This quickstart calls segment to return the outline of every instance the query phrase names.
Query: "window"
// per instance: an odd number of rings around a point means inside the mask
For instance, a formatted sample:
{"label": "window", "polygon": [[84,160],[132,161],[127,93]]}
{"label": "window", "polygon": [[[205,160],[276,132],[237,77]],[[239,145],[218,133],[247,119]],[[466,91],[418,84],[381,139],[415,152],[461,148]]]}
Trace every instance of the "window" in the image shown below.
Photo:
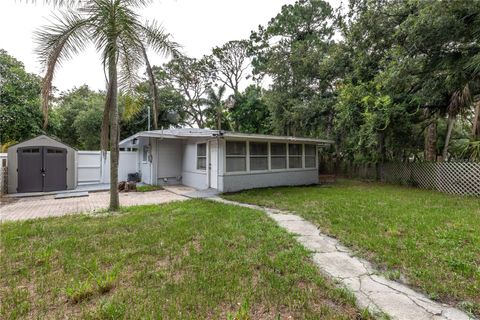
{"label": "window", "polygon": [[250,164],[250,171],[263,170],[268,170],[268,143],[264,142],[249,142]]}
{"label": "window", "polygon": [[22,153],[40,153],[40,149],[38,148],[35,148],[31,149],[23,149]]}
{"label": "window", "polygon": [[57,150],[53,149],[47,149],[47,153],[55,153],[59,154],[63,152],[62,150],[58,150],[57,148]]}
{"label": "window", "polygon": [[226,171],[231,172],[246,171],[246,142],[230,141],[226,141]]}
{"label": "window", "polygon": [[143,152],[142,156],[142,160],[143,162],[147,162],[148,160],[148,147],[149,146],[145,145],[142,150]]}
{"label": "window", "polygon": [[286,169],[286,155],[287,157],[286,148],[286,144],[280,143],[272,143],[270,144],[271,148],[271,169]]}
{"label": "window", "polygon": [[289,168],[302,168],[302,145],[300,144],[290,144],[288,145],[289,157]]}
{"label": "window", "polygon": [[206,153],[206,143],[199,143],[201,144],[197,144],[197,169],[200,170],[206,170],[206,164],[207,160]]}
{"label": "window", "polygon": [[316,146],[314,145],[305,144],[305,168],[315,168],[316,166]]}

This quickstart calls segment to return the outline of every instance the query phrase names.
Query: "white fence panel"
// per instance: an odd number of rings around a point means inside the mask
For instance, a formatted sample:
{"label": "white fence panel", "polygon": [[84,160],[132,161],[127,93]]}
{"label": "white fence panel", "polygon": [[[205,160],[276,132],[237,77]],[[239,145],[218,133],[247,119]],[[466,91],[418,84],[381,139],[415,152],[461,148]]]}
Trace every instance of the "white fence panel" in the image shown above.
{"label": "white fence panel", "polygon": [[[118,181],[126,181],[129,173],[134,173],[138,171],[137,158],[137,152],[121,151],[119,157]],[[110,183],[110,153],[107,153],[107,157],[105,159],[101,158],[102,166],[102,172],[103,176],[102,179],[102,183]]]}
{"label": "white fence panel", "polygon": [[[89,184],[108,183],[110,182],[110,152],[108,152],[105,160],[102,156],[100,151],[78,151],[78,184],[81,185]],[[137,152],[125,152],[121,151],[119,158],[119,181],[123,181],[127,179],[129,173],[134,173],[138,171],[137,164]]]}
{"label": "white fence panel", "polygon": [[7,157],[8,159],[7,155],[9,154],[5,153],[0,153],[0,167],[6,167],[7,165]]}
{"label": "white fence panel", "polygon": [[79,185],[92,184],[96,184],[101,183],[102,168],[101,163],[101,151],[78,151],[78,155],[77,166],[78,172],[77,179]]}

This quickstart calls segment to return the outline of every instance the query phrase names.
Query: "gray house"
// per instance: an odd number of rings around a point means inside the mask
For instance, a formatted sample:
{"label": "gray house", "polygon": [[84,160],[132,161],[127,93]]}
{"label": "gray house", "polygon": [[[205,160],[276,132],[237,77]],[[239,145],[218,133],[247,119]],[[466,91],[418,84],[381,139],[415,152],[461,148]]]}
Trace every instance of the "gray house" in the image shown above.
{"label": "gray house", "polygon": [[181,184],[199,189],[213,188],[221,192],[230,192],[253,188],[287,185],[305,185],[318,183],[318,146],[332,144],[333,141],[320,139],[237,133],[223,131],[202,129],[172,129],[140,132],[120,142],[120,148],[138,148],[138,166],[143,183],[155,185]]}

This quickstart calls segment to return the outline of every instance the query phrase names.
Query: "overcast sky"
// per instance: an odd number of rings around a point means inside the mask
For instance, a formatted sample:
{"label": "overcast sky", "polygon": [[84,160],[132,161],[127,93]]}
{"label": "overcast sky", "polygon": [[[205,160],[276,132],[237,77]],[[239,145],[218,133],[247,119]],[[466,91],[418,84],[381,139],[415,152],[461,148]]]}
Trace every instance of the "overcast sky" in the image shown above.
{"label": "overcast sky", "polygon": [[[150,20],[154,19],[161,23],[174,39],[183,46],[183,52],[190,56],[197,58],[209,53],[212,47],[221,45],[227,41],[248,38],[252,30],[257,29],[258,25],[264,25],[281,10],[282,5],[296,2],[293,0],[158,0],[140,12],[144,18]],[[34,53],[33,31],[39,27],[48,23],[54,8],[45,4],[40,0],[34,5],[31,0],[0,0],[0,47],[25,64],[26,70],[40,75],[42,71]],[[105,82],[103,73],[98,55],[92,47],[63,65],[56,74],[54,81],[54,86],[61,90],[66,90],[86,83],[93,89],[104,89]],[[158,55],[150,54],[153,64],[159,64],[164,60]]]}

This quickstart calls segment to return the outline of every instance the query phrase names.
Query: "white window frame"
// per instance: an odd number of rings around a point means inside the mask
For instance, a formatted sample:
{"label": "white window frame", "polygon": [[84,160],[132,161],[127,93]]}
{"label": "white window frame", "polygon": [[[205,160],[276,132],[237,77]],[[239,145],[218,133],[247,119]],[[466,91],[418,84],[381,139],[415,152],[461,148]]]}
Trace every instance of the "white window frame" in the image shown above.
{"label": "white window frame", "polygon": [[[257,172],[268,171],[270,166],[269,163],[269,152],[270,154],[269,146],[270,146],[269,142],[265,141],[248,141],[248,151],[249,158],[248,156],[249,167],[249,171]],[[265,144],[267,147],[267,153],[263,155],[252,155],[250,151],[250,144],[252,143],[261,144]],[[266,158],[267,160],[267,167],[264,169],[260,169],[252,170],[251,167],[251,161],[252,157],[254,159]]]}
{"label": "white window frame", "polygon": [[147,162],[148,164],[149,153],[150,149],[149,145],[143,145],[142,148],[142,163],[146,164]]}
{"label": "white window frame", "polygon": [[271,142],[270,144],[270,148],[271,148],[272,143],[273,144],[283,144],[285,147],[285,154],[284,156],[276,155],[271,154],[271,149],[269,150],[271,159],[281,157],[285,157],[285,168],[275,168],[275,169],[271,167],[271,160],[270,163],[270,170],[274,172],[280,171],[284,171],[288,170],[288,143],[286,142]]}
{"label": "white window frame", "polygon": [[[207,158],[208,152],[207,147],[207,142],[199,142],[195,144],[196,148],[196,158],[195,169],[198,171],[202,172],[206,172],[207,171],[208,163]],[[198,149],[199,145],[203,145],[201,144],[205,145],[205,155],[203,156],[199,156],[198,151]],[[200,168],[199,167],[199,158],[204,158],[205,160],[205,167],[204,169]]]}
{"label": "white window frame", "polygon": [[[315,170],[318,166],[318,159],[317,154],[318,150],[317,145],[313,142],[302,142],[265,139],[254,139],[227,138],[222,142],[223,148],[223,175],[233,175],[231,176],[240,175],[260,174],[271,173],[305,171]],[[226,148],[227,142],[242,142],[246,143],[246,154],[245,159],[246,163],[245,167],[245,171],[227,171],[227,159]],[[268,169],[264,170],[251,170],[250,165],[250,142],[268,143]],[[272,167],[272,158],[274,158],[271,147],[273,143],[284,144],[286,148],[286,168],[274,169]],[[296,168],[289,168],[290,165],[289,160],[289,144],[297,144],[301,145],[302,155],[301,154],[302,163],[302,167]],[[315,145],[315,168],[311,167],[309,168],[305,167],[305,144]],[[300,155],[296,156],[300,158]],[[228,156],[231,157],[236,157],[234,156]],[[244,156],[236,156],[240,157]]]}
{"label": "white window frame", "polygon": [[[304,167],[304,155],[303,144],[299,143],[289,143],[287,147],[288,161],[288,169],[292,170],[299,169],[303,169]],[[301,150],[301,154],[299,155],[290,155],[290,150],[289,152],[290,145],[299,145]],[[300,158],[300,160],[301,166],[299,167],[291,168],[290,165],[290,159],[291,157],[296,159]]]}
{"label": "white window frame", "polygon": [[[250,170],[249,157],[250,159],[249,150],[249,141],[245,140],[226,140],[225,143],[225,173],[236,173],[234,174],[249,172]],[[245,158],[245,170],[237,171],[228,171],[227,168],[227,163],[229,158]],[[227,152],[227,144],[230,142],[239,143],[244,143],[245,145],[246,150],[245,151],[245,155],[228,155]]]}
{"label": "white window frame", "polygon": [[[314,169],[318,167],[317,162],[317,155],[318,151],[317,150],[317,146],[316,144],[304,144],[304,168],[309,169]],[[314,161],[314,166],[312,167],[307,167],[306,165],[306,161],[307,157],[311,157],[313,157]],[[313,146],[314,152],[313,156],[309,155],[307,156],[306,151],[306,149],[307,145]]]}

